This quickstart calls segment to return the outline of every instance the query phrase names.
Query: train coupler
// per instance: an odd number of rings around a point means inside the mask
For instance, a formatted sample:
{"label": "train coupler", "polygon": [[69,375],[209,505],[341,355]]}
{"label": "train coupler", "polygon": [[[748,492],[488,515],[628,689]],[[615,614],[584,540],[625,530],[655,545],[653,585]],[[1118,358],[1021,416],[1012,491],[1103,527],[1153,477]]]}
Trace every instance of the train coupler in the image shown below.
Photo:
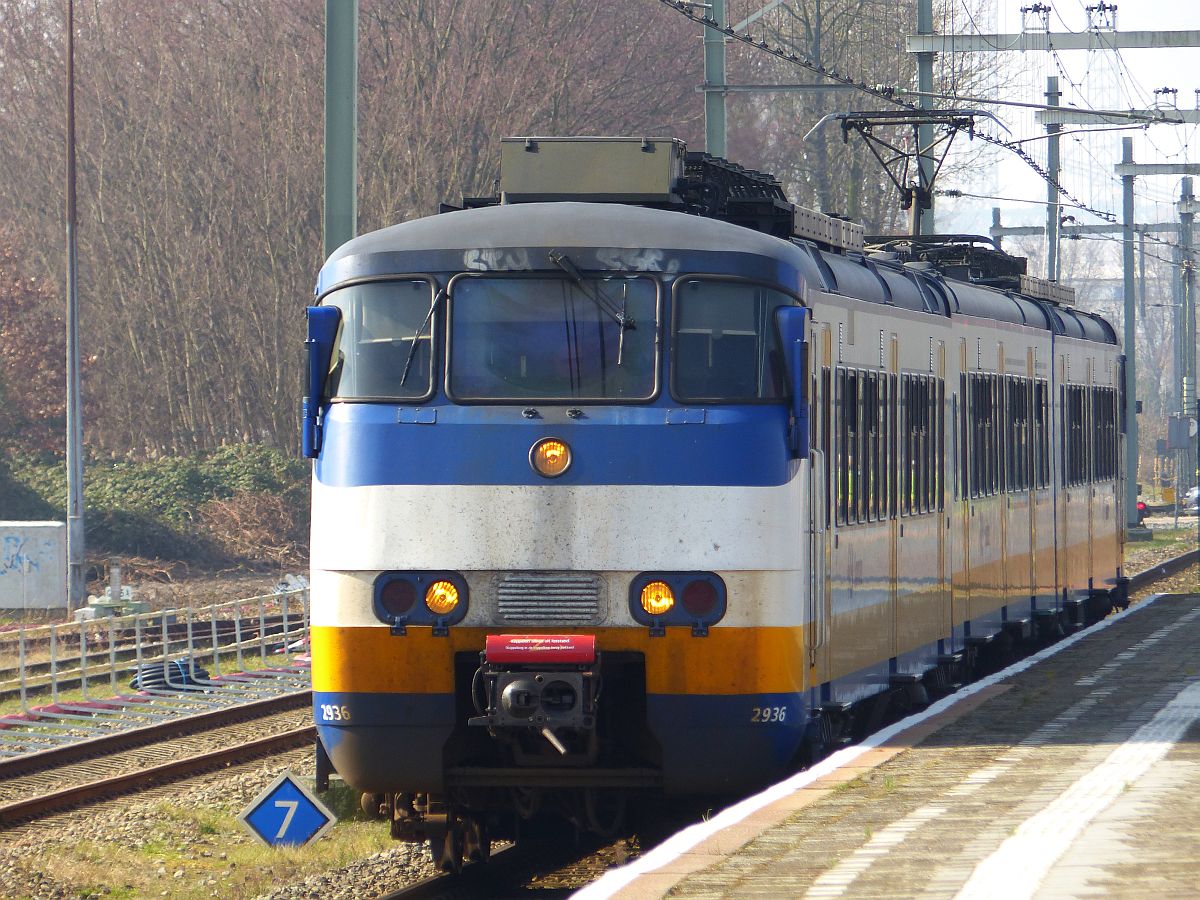
{"label": "train coupler", "polygon": [[594,762],[597,754],[596,727],[600,683],[599,657],[594,636],[585,635],[489,635],[474,680],[472,693],[478,716],[468,718],[468,725],[487,727],[491,735],[511,746],[517,764],[586,764]]}

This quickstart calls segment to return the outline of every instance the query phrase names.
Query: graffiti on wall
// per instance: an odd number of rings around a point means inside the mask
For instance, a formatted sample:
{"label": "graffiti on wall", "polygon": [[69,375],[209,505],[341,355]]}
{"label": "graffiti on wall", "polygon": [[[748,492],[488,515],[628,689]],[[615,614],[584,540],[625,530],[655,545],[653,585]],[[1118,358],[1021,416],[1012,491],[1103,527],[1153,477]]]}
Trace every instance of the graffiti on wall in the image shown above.
{"label": "graffiti on wall", "polygon": [[40,561],[35,557],[24,552],[29,539],[24,535],[10,535],[0,536],[0,578],[12,573],[27,575],[40,569]]}

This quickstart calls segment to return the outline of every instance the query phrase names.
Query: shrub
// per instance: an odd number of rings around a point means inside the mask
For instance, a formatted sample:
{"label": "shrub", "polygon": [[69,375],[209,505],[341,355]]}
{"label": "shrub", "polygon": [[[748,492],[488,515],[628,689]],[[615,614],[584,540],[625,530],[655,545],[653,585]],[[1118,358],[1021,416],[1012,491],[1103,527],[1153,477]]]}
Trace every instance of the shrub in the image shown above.
{"label": "shrub", "polygon": [[[269,447],[254,445],[237,445],[180,457],[141,461],[90,461],[85,470],[85,521],[89,556],[115,555],[174,560],[203,565],[255,562],[294,564],[307,553],[308,465]],[[14,456],[6,467],[0,462],[0,517],[63,519],[67,494],[65,466],[60,457],[44,456]]]}

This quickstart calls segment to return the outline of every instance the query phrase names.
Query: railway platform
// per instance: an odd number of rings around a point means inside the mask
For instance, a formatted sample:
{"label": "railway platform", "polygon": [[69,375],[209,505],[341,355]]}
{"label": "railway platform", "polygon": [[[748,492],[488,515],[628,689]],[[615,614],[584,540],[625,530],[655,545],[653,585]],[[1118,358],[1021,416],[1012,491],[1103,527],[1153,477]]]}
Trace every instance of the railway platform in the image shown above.
{"label": "railway platform", "polygon": [[577,895],[581,898],[846,897],[929,898],[1200,897],[1200,641],[1200,593],[1156,596],[972,686],[912,717],[673,838],[625,868],[614,870]]}

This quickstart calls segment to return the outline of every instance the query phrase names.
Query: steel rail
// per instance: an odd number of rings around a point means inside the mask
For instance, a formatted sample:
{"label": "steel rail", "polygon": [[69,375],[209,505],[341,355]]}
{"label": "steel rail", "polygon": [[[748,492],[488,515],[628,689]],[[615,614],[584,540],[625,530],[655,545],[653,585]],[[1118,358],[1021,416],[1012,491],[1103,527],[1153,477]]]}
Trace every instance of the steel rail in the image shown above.
{"label": "steel rail", "polygon": [[125,773],[0,806],[0,828],[10,827],[19,823],[123,793],[130,793],[198,774],[233,763],[238,763],[303,746],[312,742],[315,736],[315,725],[309,725],[299,728],[140,770]]}
{"label": "steel rail", "polygon": [[0,760],[0,781],[20,775],[26,775],[176,738],[189,736],[218,727],[306,706],[311,702],[311,690],[305,690],[194,714],[94,738]]}
{"label": "steel rail", "polygon": [[1182,571],[1200,559],[1200,549],[1186,552],[1180,555],[1164,561],[1130,576],[1130,589],[1141,589],[1159,579]]}

